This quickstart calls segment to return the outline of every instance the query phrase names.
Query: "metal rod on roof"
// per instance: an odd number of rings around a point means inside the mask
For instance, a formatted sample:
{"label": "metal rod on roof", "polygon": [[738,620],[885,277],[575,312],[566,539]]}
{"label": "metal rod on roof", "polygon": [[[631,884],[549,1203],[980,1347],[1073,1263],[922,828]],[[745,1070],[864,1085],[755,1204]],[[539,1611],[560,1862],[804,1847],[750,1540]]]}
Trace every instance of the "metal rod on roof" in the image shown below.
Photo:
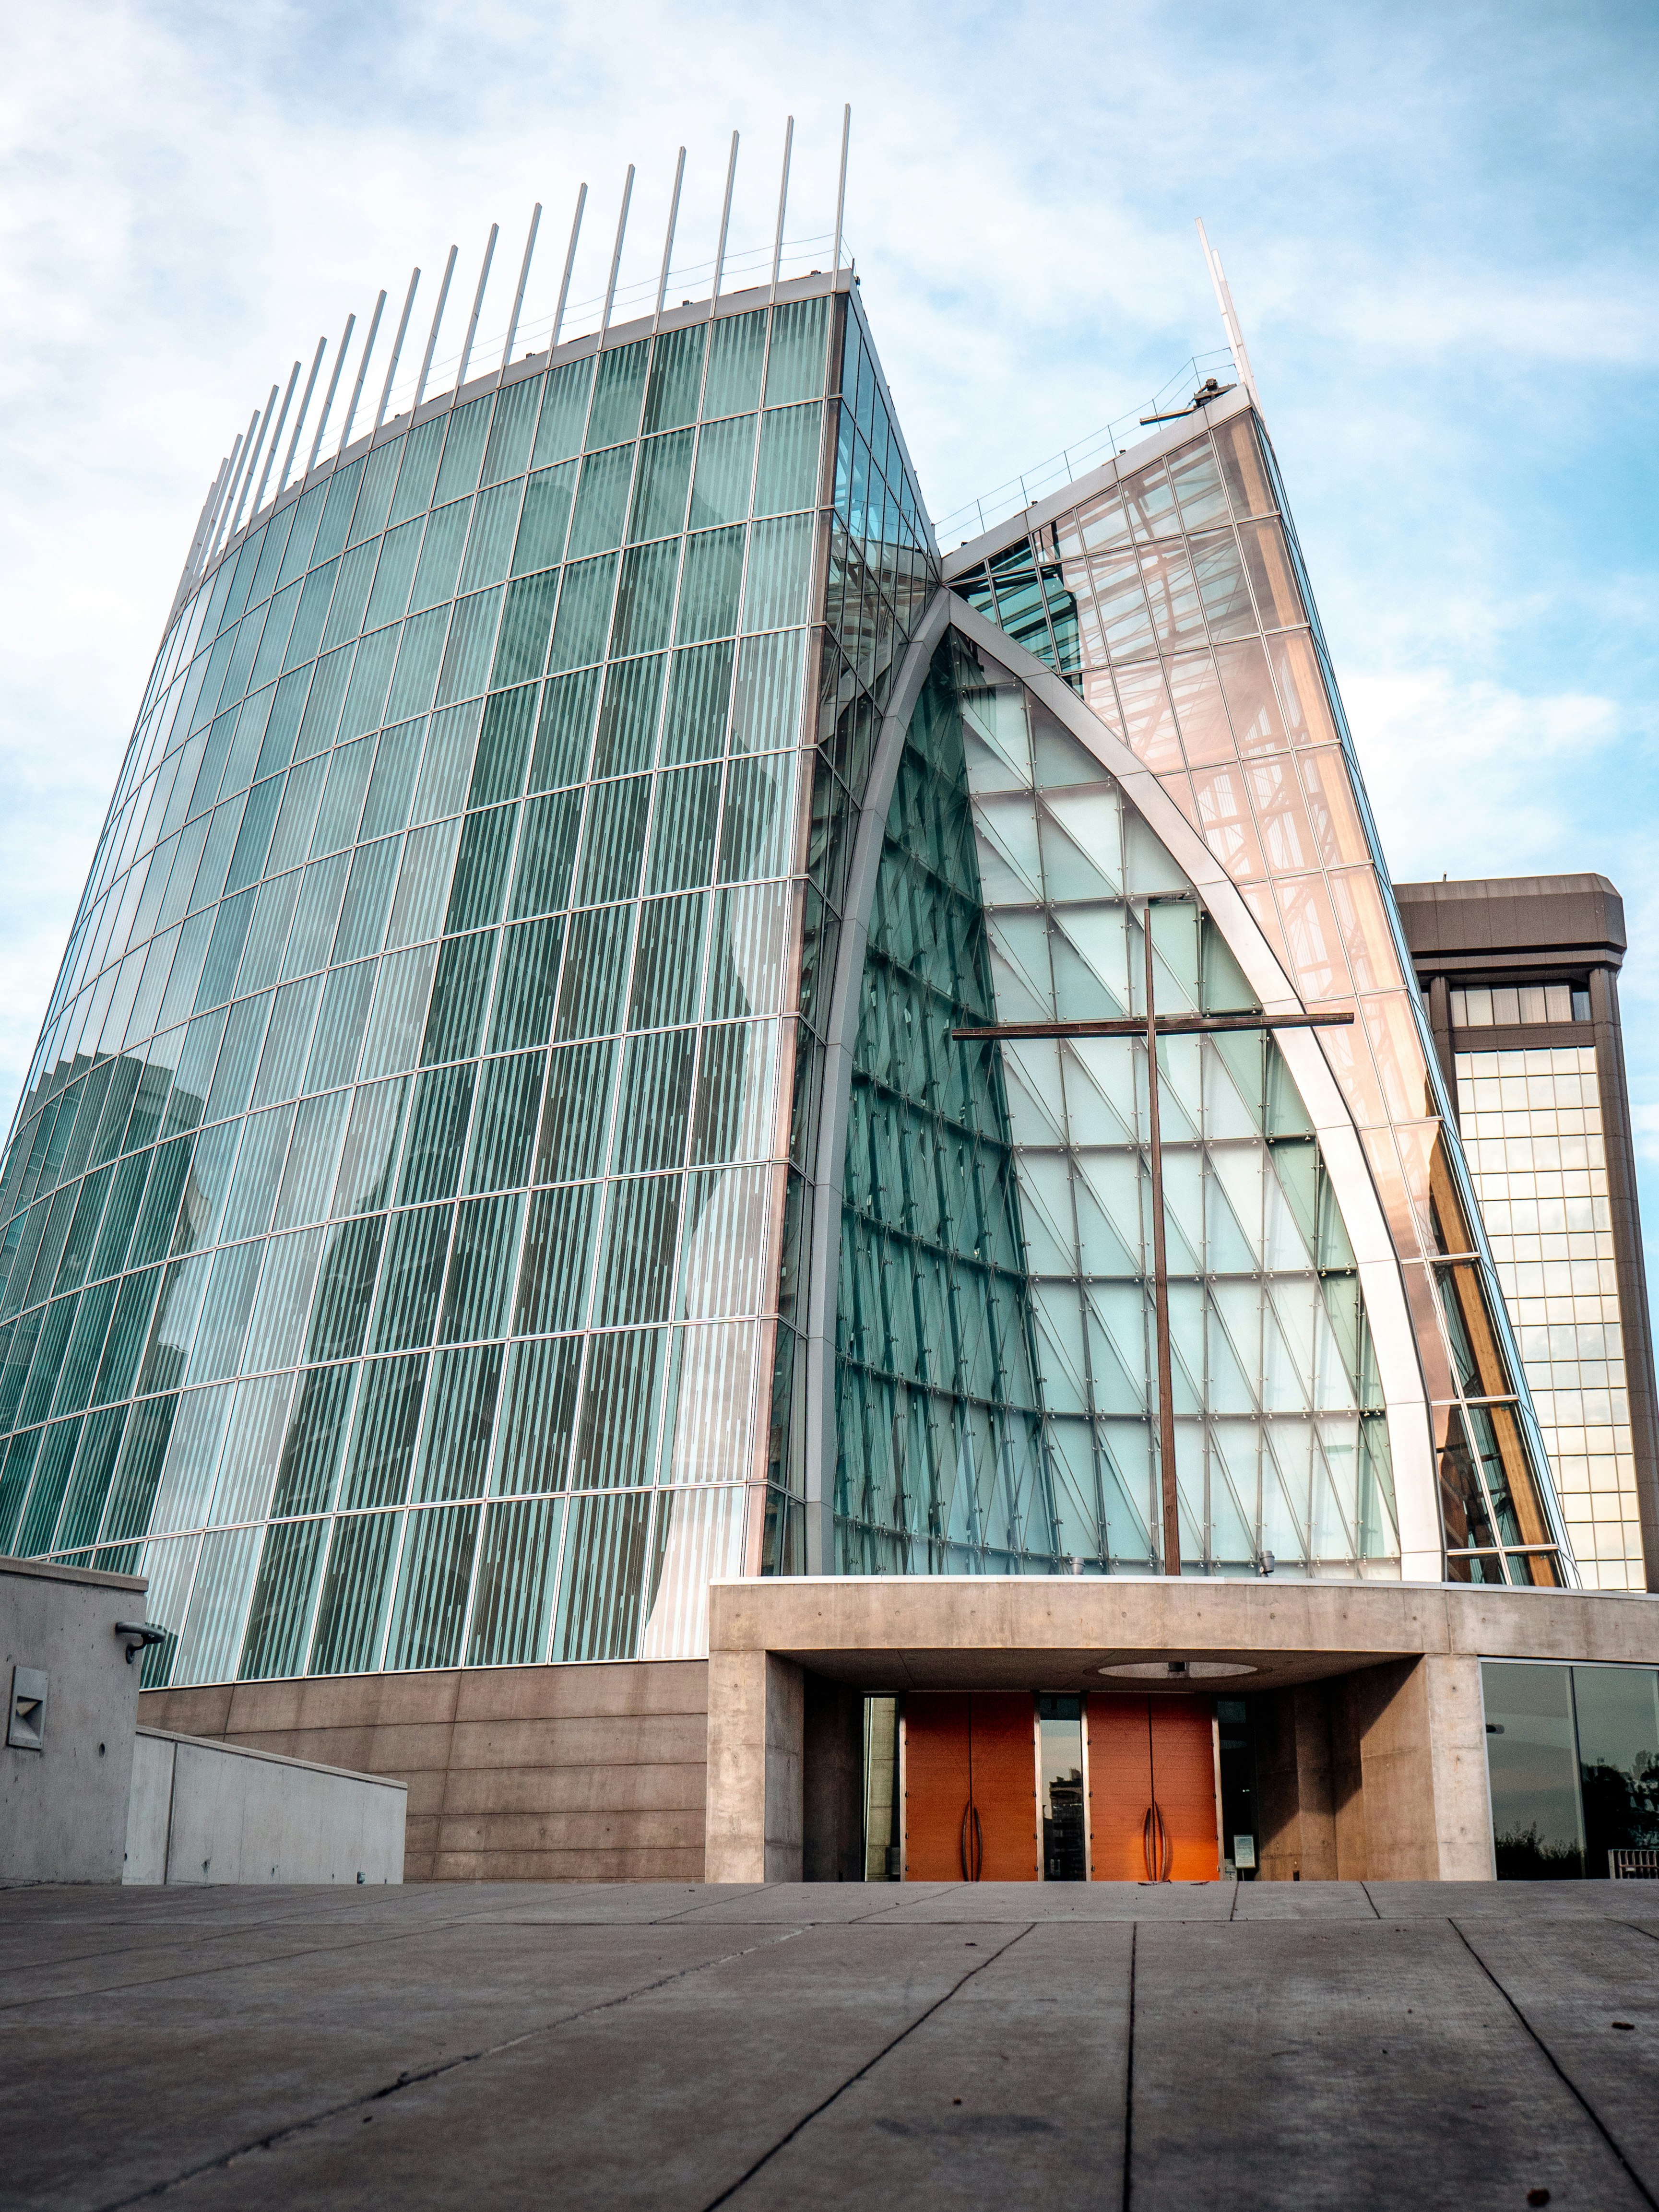
{"label": "metal rod on roof", "polygon": [[217,510],[219,498],[235,452],[240,447],[240,440],[231,453],[222,459],[214,479],[210,482],[175,592],[173,604],[175,608],[196,575],[198,554]]}
{"label": "metal rod on roof", "polygon": [[1254,407],[1260,412],[1260,402],[1253,373],[1228,284],[1218,253],[1210,246],[1201,217],[1194,219],[1226,334],[1241,381]]}
{"label": "metal rod on roof", "polygon": [[664,304],[681,196],[685,162],[686,149],[682,145],[679,149],[665,234],[660,274],[653,319],[653,331],[656,330],[659,323]]}
{"label": "metal rod on roof", "polygon": [[359,368],[346,414],[341,441],[336,454],[343,453],[349,441],[387,295],[383,288],[380,292],[361,356]]}
{"label": "metal rod on roof", "polygon": [[499,225],[492,222],[456,377],[455,389],[458,395],[465,382],[499,232]]}
{"label": "metal rod on roof", "polygon": [[635,165],[630,163],[627,170],[617,234],[605,299],[599,342],[599,349],[603,349],[608,331],[614,302],[626,228],[635,173]]}
{"label": "metal rod on roof", "polygon": [[240,453],[242,440],[239,434],[228,455],[222,458],[220,466],[210,487],[186,562],[186,573],[192,567],[201,549],[205,543],[218,514],[230,472]]}
{"label": "metal rod on roof", "polygon": [[300,437],[326,347],[325,336],[321,336],[319,340],[295,422],[291,437],[275,495],[280,497],[290,477]]}
{"label": "metal rod on roof", "polygon": [[395,337],[379,404],[372,427],[371,436],[378,432],[385,418],[422,271],[417,264],[413,270],[405,301]]}
{"label": "metal rod on roof", "polygon": [[792,114],[787,120],[769,296],[775,301],[779,280],[784,235],[785,220],[793,141],[793,118]]}
{"label": "metal rod on roof", "polygon": [[302,364],[301,361],[295,359],[283,399],[282,405],[266,453],[264,466],[250,513],[250,519],[259,511],[270,478],[289,410]]}
{"label": "metal rod on roof", "polygon": [[738,149],[739,134],[735,129],[732,132],[714,267],[711,301],[710,321],[714,320],[720,296]]}
{"label": "metal rod on roof", "polygon": [[355,326],[355,312],[347,317],[308,459],[305,474],[307,477],[314,467]]}
{"label": "metal rod on roof", "polygon": [[452,243],[448,256],[411,405],[411,418],[419,407],[423,396],[458,254],[458,247]]}
{"label": "metal rod on roof", "polygon": [[850,135],[851,103],[847,103],[844,106],[836,220],[832,279],[838,276],[841,265],[845,198]]}
{"label": "metal rod on roof", "polygon": [[258,436],[252,445],[247,466],[227,536],[227,542],[234,538],[240,524],[243,506],[252,481],[253,470],[264,446],[266,431],[269,428],[280,386],[273,382],[263,414],[256,410],[255,421],[258,427]]}
{"label": "metal rod on roof", "polygon": [[198,570],[204,562],[233,483],[244,443],[244,434],[238,433],[222,467],[209,513],[201,530],[197,553]]}
{"label": "metal rod on roof", "polygon": [[228,536],[223,528],[230,510],[230,501],[252,458],[253,439],[259,419],[259,410],[253,410],[246,432],[238,441],[242,449],[241,464],[235,469],[221,507],[220,518],[210,538],[206,558],[210,559],[222,541],[222,533]]}
{"label": "metal rod on roof", "polygon": [[587,185],[584,182],[580,185],[550,343],[550,356],[559,343],[587,193]]}
{"label": "metal rod on roof", "polygon": [[542,204],[537,202],[533,209],[502,354],[501,369],[501,378],[510,362],[512,349],[516,336],[542,212]]}

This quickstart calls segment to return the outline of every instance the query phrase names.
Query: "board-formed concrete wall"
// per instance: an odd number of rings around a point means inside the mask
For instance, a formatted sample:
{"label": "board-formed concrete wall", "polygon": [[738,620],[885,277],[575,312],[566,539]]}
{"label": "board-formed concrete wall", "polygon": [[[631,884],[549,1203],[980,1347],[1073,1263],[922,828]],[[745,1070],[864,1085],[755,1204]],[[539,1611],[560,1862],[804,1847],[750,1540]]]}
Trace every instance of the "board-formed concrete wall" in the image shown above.
{"label": "board-formed concrete wall", "polygon": [[406,1786],[390,1778],[368,1777],[252,1749],[139,1728],[134,1748],[124,1878],[128,1884],[384,1884],[403,1881]]}
{"label": "board-formed concrete wall", "polygon": [[702,1880],[707,1741],[707,1662],[665,1661],[434,1671],[217,1686],[145,1692],[139,1713],[143,1724],[238,1743],[408,1784],[405,1880]]}
{"label": "board-formed concrete wall", "polygon": [[[0,1558],[0,1695],[6,1702],[7,1723],[0,1728],[0,1886],[34,1882],[119,1883],[122,1872],[140,1667],[127,1662],[128,1641],[116,1632],[117,1621],[143,1622],[145,1584],[142,1579]],[[46,1678],[40,1748],[9,1740],[31,1732],[11,1723],[19,1669]]]}

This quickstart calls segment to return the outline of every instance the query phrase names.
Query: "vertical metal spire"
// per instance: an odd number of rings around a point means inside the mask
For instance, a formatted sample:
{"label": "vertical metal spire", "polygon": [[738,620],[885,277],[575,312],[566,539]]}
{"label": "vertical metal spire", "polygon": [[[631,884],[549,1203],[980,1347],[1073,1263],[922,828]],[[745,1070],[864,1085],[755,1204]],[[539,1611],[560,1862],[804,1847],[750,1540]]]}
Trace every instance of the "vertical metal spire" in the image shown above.
{"label": "vertical metal spire", "polygon": [[1194,220],[1215,293],[1223,323],[1240,380],[1253,406],[1260,412],[1260,400],[1253,373],[1218,252],[1211,248],[1201,217]]}
{"label": "vertical metal spire", "polygon": [[383,288],[379,295],[360,360],[360,365],[346,413],[341,441],[336,453],[343,453],[349,441],[387,295]]}
{"label": "vertical metal spire", "polygon": [[533,209],[501,356],[501,376],[504,376],[511,360],[512,349],[516,336],[542,212],[542,204],[537,202]]}
{"label": "vertical metal spire", "polygon": [[458,394],[465,382],[499,232],[499,225],[492,222],[456,378],[455,388]]}
{"label": "vertical metal spire", "polygon": [[599,349],[603,349],[609,327],[614,302],[635,172],[635,166],[630,162],[627,170],[616,238],[605,298],[599,341]]}
{"label": "vertical metal spire", "polygon": [[266,453],[264,467],[250,513],[250,519],[258,513],[262,503],[302,363],[296,359],[283,398],[282,405]]}
{"label": "vertical metal spire", "polygon": [[570,287],[574,265],[587,194],[587,185],[584,182],[580,185],[550,343],[550,355],[558,346]]}
{"label": "vertical metal spire", "polygon": [[711,299],[710,319],[712,324],[717,309],[722,278],[739,143],[739,133],[734,129],[732,138],[715,260]]}
{"label": "vertical metal spire", "polygon": [[849,102],[844,106],[836,219],[832,276],[838,276],[842,258],[844,213],[849,148],[851,107]]}
{"label": "vertical metal spire", "polygon": [[315,467],[319,453],[355,326],[355,311],[347,317],[307,461],[306,473],[307,477]]}
{"label": "vertical metal spire", "polygon": [[379,430],[384,422],[422,271],[417,264],[413,270],[404,307],[396,333],[379,403],[372,427],[371,436]]}
{"label": "vertical metal spire", "polygon": [[787,120],[771,276],[770,297],[775,301],[778,286],[784,237],[785,221],[793,142],[793,118],[791,114]]}
{"label": "vertical metal spire", "polygon": [[326,347],[325,336],[321,336],[319,340],[295,422],[291,437],[275,495],[280,497],[290,477],[300,437]]}
{"label": "vertical metal spire", "polygon": [[223,528],[230,512],[230,503],[252,459],[254,437],[260,418],[259,410],[256,408],[252,413],[246,431],[238,441],[242,452],[241,464],[234,469],[221,508],[221,514],[209,542],[207,558],[211,558],[223,538],[228,538],[230,533]]}
{"label": "vertical metal spire", "polygon": [[241,442],[238,438],[230,453],[222,459],[214,478],[210,482],[174,594],[173,606],[175,610],[198,572],[198,557],[216,514],[225,483]]}
{"label": "vertical metal spire", "polygon": [[411,418],[418,408],[423,397],[458,255],[458,247],[452,243],[448,254],[432,322],[411,404]]}
{"label": "vertical metal spire", "polygon": [[[273,382],[263,414],[257,410],[250,431],[251,441],[247,466],[227,536],[228,540],[234,538],[240,526],[244,503],[253,480],[253,469],[258,460],[271,420],[271,411],[276,403],[280,386]],[[252,435],[256,424],[258,428],[257,438]]]}
{"label": "vertical metal spire", "polygon": [[198,568],[204,563],[237,468],[244,441],[243,434],[239,433],[220,469],[192,552]]}
{"label": "vertical metal spire", "polygon": [[658,327],[663,309],[678,213],[684,171],[686,150],[683,144],[679,149],[665,234],[659,279],[653,313],[653,331]]}

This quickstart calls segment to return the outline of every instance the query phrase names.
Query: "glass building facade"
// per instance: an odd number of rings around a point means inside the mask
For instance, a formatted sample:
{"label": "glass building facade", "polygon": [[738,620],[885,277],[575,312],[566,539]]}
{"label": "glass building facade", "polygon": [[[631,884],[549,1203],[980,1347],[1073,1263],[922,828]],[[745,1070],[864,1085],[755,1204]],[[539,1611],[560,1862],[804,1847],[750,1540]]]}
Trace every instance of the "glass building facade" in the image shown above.
{"label": "glass building facade", "polygon": [[1147,1572],[1159,1559],[1144,1045],[956,1043],[964,1024],[1140,1012],[1146,927],[1164,1012],[1355,1007],[1354,1030],[1172,1040],[1160,1060],[1183,1560],[1191,1571],[1473,1579],[1568,1579],[1547,1465],[1459,1146],[1448,1121],[1266,434],[1233,399],[942,568],[855,289],[843,273],[695,306],[536,356],[377,428],[255,514],[183,598],[155,661],[0,1173],[0,1547],[148,1576],[150,1684],[688,1655],[705,1649],[708,1582],[738,1573]]}

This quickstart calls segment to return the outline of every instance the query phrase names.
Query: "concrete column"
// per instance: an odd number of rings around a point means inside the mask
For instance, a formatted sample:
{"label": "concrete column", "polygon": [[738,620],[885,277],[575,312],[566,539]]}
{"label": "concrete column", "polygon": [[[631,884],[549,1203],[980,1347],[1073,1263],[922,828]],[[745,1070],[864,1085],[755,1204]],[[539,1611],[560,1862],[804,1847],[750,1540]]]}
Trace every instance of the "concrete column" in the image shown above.
{"label": "concrete column", "polygon": [[1364,1785],[1368,1878],[1375,1880],[1495,1880],[1479,1659],[1461,1655],[1431,1654],[1366,1670],[1353,1678]]}
{"label": "concrete column", "polygon": [[1261,1821],[1260,1878],[1266,1881],[1332,1880],[1339,1878],[1337,1812],[1330,1714],[1327,1685],[1316,1683],[1286,1689],[1273,1695],[1271,1717],[1258,1736],[1258,1816]]}
{"label": "concrete column", "polygon": [[803,1879],[805,1689],[802,1668],[763,1651],[712,1652],[708,1676],[708,1777],[705,1879],[710,1882],[750,1883]]}

